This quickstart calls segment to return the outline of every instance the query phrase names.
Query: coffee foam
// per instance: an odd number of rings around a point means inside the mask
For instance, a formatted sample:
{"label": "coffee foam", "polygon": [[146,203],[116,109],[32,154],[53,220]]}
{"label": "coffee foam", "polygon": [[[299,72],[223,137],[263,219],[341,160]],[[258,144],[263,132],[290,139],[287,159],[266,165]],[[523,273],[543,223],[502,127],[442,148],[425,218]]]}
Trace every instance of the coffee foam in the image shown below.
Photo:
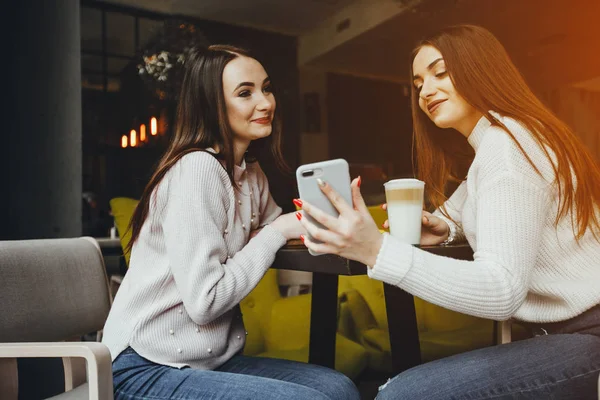
{"label": "coffee foam", "polygon": [[425,183],[417,179],[406,178],[404,179],[397,179],[391,180],[385,183],[384,186],[386,190],[407,189],[418,189],[423,190]]}

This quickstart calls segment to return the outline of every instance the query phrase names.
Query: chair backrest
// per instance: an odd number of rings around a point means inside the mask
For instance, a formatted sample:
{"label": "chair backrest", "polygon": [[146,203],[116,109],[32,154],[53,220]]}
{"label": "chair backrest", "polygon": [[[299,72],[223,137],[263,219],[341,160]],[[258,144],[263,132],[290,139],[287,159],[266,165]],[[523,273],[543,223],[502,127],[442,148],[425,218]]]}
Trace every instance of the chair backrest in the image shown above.
{"label": "chair backrest", "polygon": [[108,315],[111,302],[103,259],[98,245],[94,239],[85,237],[69,239],[52,239],[9,241],[0,241],[0,327],[0,342],[21,342],[56,341],[68,339],[84,334],[101,330]]}

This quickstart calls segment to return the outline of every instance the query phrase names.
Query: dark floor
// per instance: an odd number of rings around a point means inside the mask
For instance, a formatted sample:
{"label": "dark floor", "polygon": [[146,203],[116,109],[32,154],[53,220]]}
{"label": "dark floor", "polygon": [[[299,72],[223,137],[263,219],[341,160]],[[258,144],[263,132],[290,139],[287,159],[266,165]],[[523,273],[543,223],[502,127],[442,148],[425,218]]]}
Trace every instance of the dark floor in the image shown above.
{"label": "dark floor", "polygon": [[391,377],[391,373],[380,372],[371,370],[365,370],[356,380],[355,378],[355,383],[359,391],[361,396],[361,400],[372,400],[376,397],[378,390],[379,386],[383,384]]}

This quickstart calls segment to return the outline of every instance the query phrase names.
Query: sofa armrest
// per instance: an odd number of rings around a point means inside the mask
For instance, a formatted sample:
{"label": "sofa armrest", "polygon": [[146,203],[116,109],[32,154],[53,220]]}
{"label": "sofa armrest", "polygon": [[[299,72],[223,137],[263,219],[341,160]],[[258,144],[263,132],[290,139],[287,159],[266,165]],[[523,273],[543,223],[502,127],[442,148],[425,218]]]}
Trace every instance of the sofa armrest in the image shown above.
{"label": "sofa armrest", "polygon": [[89,400],[113,400],[112,364],[110,352],[106,346],[97,342],[38,342],[34,343],[0,343],[0,358],[34,358],[57,357],[65,358],[80,357],[86,360],[88,373],[89,395]]}
{"label": "sofa armrest", "polygon": [[360,332],[371,329],[378,328],[377,323],[369,306],[359,291],[355,290],[348,290],[345,294],[346,301],[348,305],[351,315],[357,329]]}

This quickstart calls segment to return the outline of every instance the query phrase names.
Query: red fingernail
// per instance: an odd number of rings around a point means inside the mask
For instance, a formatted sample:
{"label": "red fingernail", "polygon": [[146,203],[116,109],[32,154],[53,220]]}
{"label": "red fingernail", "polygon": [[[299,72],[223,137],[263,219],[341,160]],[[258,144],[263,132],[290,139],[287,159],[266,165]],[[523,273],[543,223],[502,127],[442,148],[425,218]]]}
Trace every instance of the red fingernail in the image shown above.
{"label": "red fingernail", "polygon": [[357,186],[360,187],[361,183],[361,177],[360,176],[358,177]]}
{"label": "red fingernail", "polygon": [[303,203],[300,199],[293,199],[293,202],[296,206],[301,207],[302,207]]}
{"label": "red fingernail", "polygon": [[295,214],[298,220],[301,220],[302,216],[303,215],[299,212],[296,212]]}
{"label": "red fingernail", "polygon": [[385,223],[383,223],[381,224],[382,228],[386,229],[385,228]]}
{"label": "red fingernail", "polygon": [[300,235],[300,238],[304,244],[305,239],[304,235]]}

